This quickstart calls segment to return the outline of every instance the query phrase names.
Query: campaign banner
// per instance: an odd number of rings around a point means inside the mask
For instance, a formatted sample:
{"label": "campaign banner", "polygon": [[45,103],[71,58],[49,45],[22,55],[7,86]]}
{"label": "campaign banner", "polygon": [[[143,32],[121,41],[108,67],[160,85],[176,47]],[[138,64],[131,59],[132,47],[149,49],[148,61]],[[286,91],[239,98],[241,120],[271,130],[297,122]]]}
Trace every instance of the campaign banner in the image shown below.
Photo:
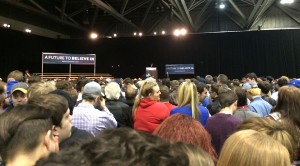
{"label": "campaign banner", "polygon": [[165,66],[165,70],[167,75],[172,74],[194,74],[194,64],[166,64]]}
{"label": "campaign banner", "polygon": [[69,64],[86,65],[95,65],[96,59],[96,55],[94,54],[74,54],[56,53],[43,53],[42,55],[43,60],[43,64]]}

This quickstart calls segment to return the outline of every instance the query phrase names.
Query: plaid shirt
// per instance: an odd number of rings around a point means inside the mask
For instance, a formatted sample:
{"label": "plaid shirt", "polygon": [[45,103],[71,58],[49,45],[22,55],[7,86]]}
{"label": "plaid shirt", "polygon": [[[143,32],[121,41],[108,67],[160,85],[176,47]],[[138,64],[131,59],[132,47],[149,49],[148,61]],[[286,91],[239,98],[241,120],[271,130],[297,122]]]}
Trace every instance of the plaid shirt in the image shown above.
{"label": "plaid shirt", "polygon": [[112,113],[106,108],[102,111],[95,109],[93,105],[84,103],[80,103],[77,107],[75,107],[73,111],[73,115],[72,124],[79,129],[85,130],[95,136],[99,133],[105,129],[110,128],[116,128],[117,126],[117,122],[114,117]]}

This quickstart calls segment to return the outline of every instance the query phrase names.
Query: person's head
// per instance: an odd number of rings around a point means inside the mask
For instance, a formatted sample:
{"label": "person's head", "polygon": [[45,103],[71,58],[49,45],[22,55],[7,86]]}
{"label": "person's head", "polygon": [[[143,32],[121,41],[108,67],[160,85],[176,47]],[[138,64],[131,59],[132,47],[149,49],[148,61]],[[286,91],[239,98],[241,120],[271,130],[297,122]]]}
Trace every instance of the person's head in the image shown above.
{"label": "person's head", "polygon": [[247,99],[247,95],[245,90],[239,87],[235,87],[234,90],[234,91],[236,94],[238,99],[237,102],[237,107],[241,107],[246,105],[248,104]]}
{"label": "person's head", "polygon": [[140,93],[142,97],[148,97],[154,99],[158,101],[160,100],[160,91],[159,87],[157,83],[153,81],[144,81],[144,82],[141,87],[140,89]]}
{"label": "person's head", "polygon": [[258,84],[258,88],[262,89],[261,90],[261,93],[266,95],[270,95],[270,92],[272,87],[270,83],[266,82],[258,82],[257,86]]}
{"label": "person's head", "polygon": [[50,82],[39,82],[37,83],[31,84],[28,89],[28,90],[27,94],[28,98],[29,99],[35,96],[38,96],[48,94],[50,92],[55,90],[56,88],[54,84]]}
{"label": "person's head", "polygon": [[208,90],[207,85],[201,82],[195,82],[198,94],[199,101],[201,102],[205,101],[204,100],[208,95]]}
{"label": "person's head", "polygon": [[300,111],[299,113],[300,107],[300,89],[297,88],[293,86],[284,86],[280,88],[278,95],[277,103],[273,111],[276,112],[280,112],[282,117],[290,120],[296,125],[299,127],[300,127]]}
{"label": "person's head", "polygon": [[1,81],[0,82],[0,96],[7,97],[7,86],[5,82]]}
{"label": "person's head", "polygon": [[115,100],[119,100],[119,99],[121,95],[121,89],[118,83],[114,82],[111,82],[107,84],[105,88],[105,95],[107,99]]}
{"label": "person's head", "polygon": [[227,75],[223,74],[219,74],[217,78],[217,83],[220,84],[226,84],[227,86],[228,82],[228,78]]}
{"label": "person's head", "polygon": [[170,94],[170,90],[168,86],[164,85],[160,86],[160,93],[161,91],[160,97],[160,101],[163,102],[169,102]]}
{"label": "person's head", "polygon": [[238,99],[236,94],[232,91],[230,89],[229,91],[221,93],[220,95],[219,93],[219,100],[221,108],[222,109],[227,107],[232,110],[235,111],[237,107],[237,99]]}
{"label": "person's head", "polygon": [[33,165],[37,159],[41,157],[46,156],[52,151],[57,151],[56,147],[57,143],[53,137],[51,130],[52,130],[51,112],[41,107],[33,105],[24,105],[20,106],[14,107],[11,111],[1,114],[0,119],[0,152],[2,159],[6,164],[10,164],[16,162],[19,156],[27,156]]}
{"label": "person's head", "polygon": [[82,99],[86,101],[92,102],[96,102],[97,99],[100,98],[101,94],[101,87],[98,83],[94,82],[90,82],[86,84],[83,89],[82,94]]}
{"label": "person's head", "polygon": [[[119,128],[115,129],[109,129],[104,131],[91,141],[84,143],[75,150],[69,149],[63,150],[56,155],[54,154],[47,159],[39,161],[37,165],[48,165],[44,163],[50,162],[54,160],[64,165],[66,164],[61,162],[63,161],[56,158],[61,157],[61,158],[65,157],[59,154],[67,151],[71,151],[71,153],[75,153],[74,156],[77,156],[76,161],[82,162],[83,165],[99,165],[108,166],[112,165],[133,166],[137,165],[158,166],[189,166],[189,159],[187,155],[184,151],[180,150],[174,146],[170,143],[163,140],[153,135],[137,131],[132,129],[126,128]],[[69,161],[64,160],[63,162],[67,162],[68,164],[73,161],[67,160]]]}
{"label": "person's head", "polygon": [[291,161],[292,162],[294,158],[295,138],[293,138],[293,132],[290,128],[290,124],[286,122],[280,122],[272,120],[268,118],[255,117],[247,120],[238,126],[236,130],[238,131],[250,129],[254,130],[267,135],[280,142],[282,145],[286,147],[289,152]]}
{"label": "person's head", "polygon": [[128,77],[123,80],[123,84],[126,88],[128,85],[134,85],[134,83],[132,79]]}
{"label": "person's head", "polygon": [[174,114],[165,120],[157,127],[153,133],[155,135],[162,138],[172,142],[182,142],[196,146],[205,150],[211,157],[213,159],[216,161],[216,154],[214,149],[211,143],[211,137],[208,132],[204,129],[202,125],[199,121],[194,119],[191,117],[181,114]]}
{"label": "person's head", "polygon": [[8,75],[7,78],[7,82],[14,81],[22,82],[26,80],[24,80],[23,72],[22,72],[18,70],[13,70],[15,71],[11,71]]}
{"label": "person's head", "polygon": [[42,81],[41,77],[39,75],[35,74],[34,74],[28,78],[28,82],[29,86],[34,83],[37,83]]}
{"label": "person's head", "polygon": [[290,80],[284,77],[280,77],[277,81],[278,88],[280,88],[280,87],[288,85],[289,81]]}
{"label": "person's head", "polygon": [[178,92],[178,96],[177,100],[178,104],[178,107],[189,105],[191,106],[192,112],[192,117],[195,119],[199,119],[199,115],[198,100],[199,102],[198,96],[197,89],[195,84],[189,80],[188,80],[184,82],[180,85]]}
{"label": "person's head", "polygon": [[70,109],[69,109],[67,100],[62,96],[55,94],[44,94],[46,95],[36,96],[31,98],[27,103],[37,105],[43,107],[49,111],[50,113],[51,111],[51,117],[52,121],[55,126],[53,129],[54,134],[59,136],[59,140],[60,142],[70,137],[71,135],[71,129],[72,125],[71,123],[72,117],[70,114]]}
{"label": "person's head", "polygon": [[243,166],[247,165],[252,166],[252,165],[261,166],[290,166],[291,164],[288,150],[279,142],[270,137],[265,134],[252,130],[244,130],[235,133],[228,138],[225,142],[221,151],[217,166]]}
{"label": "person's head", "polygon": [[258,88],[257,84],[255,84],[245,83],[242,88],[243,89],[246,91],[247,98],[250,100],[254,100],[252,99],[256,96],[260,96],[261,94],[261,90],[262,89]]}
{"label": "person's head", "polygon": [[253,72],[246,74],[245,78],[246,80],[246,82],[254,84],[258,83],[257,82],[257,75]]}
{"label": "person's head", "polygon": [[23,105],[27,103],[28,99],[27,94],[28,85],[27,84],[23,82],[18,82],[20,83],[16,83],[12,88],[10,98],[11,96],[13,106]]}
{"label": "person's head", "polygon": [[73,89],[74,87],[73,83],[69,81],[65,80],[63,80],[56,82],[56,84],[55,85],[57,89],[66,90]]}
{"label": "person's head", "polygon": [[210,95],[213,100],[215,98],[218,97],[218,91],[220,86],[219,85],[215,83],[216,84],[212,84],[210,90]]}
{"label": "person's head", "polygon": [[170,90],[173,91],[178,89],[179,85],[179,81],[177,80],[174,80],[170,81]]}
{"label": "person's head", "polygon": [[133,115],[135,115],[136,111],[137,108],[140,102],[141,98],[150,98],[154,100],[159,101],[160,99],[160,95],[161,93],[158,84],[154,81],[144,81],[141,86],[140,91],[136,99],[135,100],[133,108]]}
{"label": "person's head", "polygon": [[89,82],[89,81],[90,80],[85,77],[78,77],[76,84],[76,88],[77,92],[82,92],[83,87]]}
{"label": "person's head", "polygon": [[172,145],[176,147],[175,148],[180,150],[187,154],[187,155],[189,159],[189,166],[213,166],[215,165],[213,160],[209,154],[203,149],[190,144],[187,144],[180,142],[178,143],[176,143]]}
{"label": "person's head", "polygon": [[[68,95],[70,94],[66,92],[66,91],[58,89],[57,89],[53,91],[48,94],[56,94],[61,96],[65,98],[67,101],[70,112],[70,115],[73,115],[73,110],[75,106],[76,103],[72,97],[73,96]],[[74,88],[73,90],[75,90]]]}
{"label": "person's head", "polygon": [[211,75],[207,75],[206,74],[205,79],[206,84],[212,84],[213,82],[213,77]]}
{"label": "person's head", "polygon": [[169,89],[170,87],[170,79],[168,78],[164,78],[161,80],[161,84],[167,86]]}
{"label": "person's head", "polygon": [[138,92],[136,88],[133,87],[133,85],[129,85],[129,87],[128,85],[125,91],[125,96],[126,100],[134,100],[137,95],[137,91]]}

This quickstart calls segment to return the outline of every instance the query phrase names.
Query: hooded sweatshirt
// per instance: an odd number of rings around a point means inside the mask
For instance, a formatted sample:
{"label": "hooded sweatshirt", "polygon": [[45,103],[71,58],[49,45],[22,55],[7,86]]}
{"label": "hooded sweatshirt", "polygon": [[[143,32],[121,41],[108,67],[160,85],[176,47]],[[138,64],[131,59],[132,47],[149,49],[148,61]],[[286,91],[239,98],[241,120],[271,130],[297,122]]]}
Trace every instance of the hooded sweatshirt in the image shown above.
{"label": "hooded sweatshirt", "polygon": [[151,133],[157,128],[160,123],[161,123],[169,116],[170,112],[168,108],[165,104],[158,102],[157,101],[150,98],[142,98],[137,109],[136,114],[134,120],[134,129],[139,130],[146,132]]}

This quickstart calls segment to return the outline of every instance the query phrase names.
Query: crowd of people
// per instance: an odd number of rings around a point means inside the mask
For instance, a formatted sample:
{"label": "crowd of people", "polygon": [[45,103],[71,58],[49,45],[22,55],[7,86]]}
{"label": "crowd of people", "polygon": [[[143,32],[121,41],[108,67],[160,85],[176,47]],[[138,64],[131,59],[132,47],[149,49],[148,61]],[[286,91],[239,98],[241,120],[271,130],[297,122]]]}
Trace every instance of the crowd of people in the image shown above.
{"label": "crowd of people", "polygon": [[174,80],[168,78],[158,79],[150,77],[142,79],[108,79],[90,80],[84,77],[79,77],[75,80],[64,79],[60,80],[43,80],[40,76],[15,70],[8,74],[7,82],[0,81],[0,165],[13,166],[23,165],[28,166],[36,165],[41,166],[63,165],[67,166],[118,165],[130,166],[134,165],[173,166],[211,166],[215,165],[220,166],[283,166],[300,165],[300,79],[291,79],[285,76],[275,79],[271,76],[263,77],[257,77],[255,73],[248,73],[241,80],[235,79],[230,80],[224,73],[214,77],[209,74],[203,78],[199,77]]}

